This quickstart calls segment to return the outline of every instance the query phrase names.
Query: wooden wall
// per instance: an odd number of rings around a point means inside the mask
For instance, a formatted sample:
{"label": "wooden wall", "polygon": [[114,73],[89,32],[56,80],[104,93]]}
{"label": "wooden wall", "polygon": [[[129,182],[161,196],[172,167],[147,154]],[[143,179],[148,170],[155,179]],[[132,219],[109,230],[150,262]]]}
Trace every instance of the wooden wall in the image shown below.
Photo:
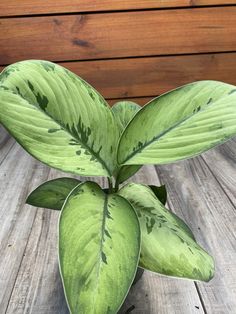
{"label": "wooden wall", "polygon": [[236,85],[236,0],[111,0],[4,0],[0,0],[0,67],[25,59],[44,59],[57,62],[75,72],[97,88],[112,104],[118,99],[125,98],[133,99],[143,105],[151,98],[177,86],[196,80],[207,79],[222,80]]}

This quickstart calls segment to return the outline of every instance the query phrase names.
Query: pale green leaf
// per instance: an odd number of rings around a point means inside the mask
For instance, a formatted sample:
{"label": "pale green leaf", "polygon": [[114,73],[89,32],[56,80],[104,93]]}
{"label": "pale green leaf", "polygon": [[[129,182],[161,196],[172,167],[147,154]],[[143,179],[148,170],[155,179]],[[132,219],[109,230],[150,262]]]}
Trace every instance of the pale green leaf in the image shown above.
{"label": "pale green leaf", "polygon": [[[129,101],[122,101],[115,103],[112,108],[112,110],[114,114],[119,127],[120,133],[121,134],[137,112],[141,109],[141,106],[133,102]],[[124,166],[120,168],[116,176],[116,178],[117,182],[121,183],[128,179],[130,177],[134,175],[142,166],[136,165],[132,165],[128,166]]]}
{"label": "pale green leaf", "polygon": [[[167,193],[165,185],[159,186],[152,185],[148,185],[151,189],[160,202],[164,205],[166,204],[167,200]],[[189,234],[190,238],[191,236],[194,240],[195,238],[190,228],[176,215],[172,212],[171,214],[173,215],[178,222],[179,226],[186,231]]]}
{"label": "pale green leaf", "polygon": [[37,187],[33,192],[32,191],[25,202],[29,204],[38,207],[53,209],[57,210],[61,210],[63,204],[65,200],[68,195],[77,185],[82,182],[78,180],[73,178],[66,177],[55,179],[46,182]]}
{"label": "pale green leaf", "polygon": [[141,106],[131,101],[119,101],[112,106],[112,110],[118,123],[120,128],[120,132],[122,133],[125,128],[134,116],[141,108]]}
{"label": "pale green leaf", "polygon": [[17,63],[6,68],[0,75],[0,121],[16,139],[28,152],[41,161],[53,167],[69,172],[85,175],[110,176],[116,167],[116,147],[119,135],[118,126],[108,105],[98,92],[76,75],[64,68],[51,62],[30,60]]}
{"label": "pale green leaf", "polygon": [[128,165],[126,166],[122,166],[117,174],[116,179],[119,184],[120,184],[128,179],[136,173],[142,166],[136,165]]}
{"label": "pale green leaf", "polygon": [[235,86],[215,81],[199,81],[179,88],[154,99],[140,110],[135,116],[122,135],[119,145],[118,152],[118,163],[121,165],[159,164],[163,164],[192,157],[197,155],[215,146],[224,142],[236,134],[236,88]]}
{"label": "pale green leaf", "polygon": [[88,314],[117,313],[117,312],[125,297],[135,276],[137,265],[139,259],[140,241],[140,229],[137,217],[131,205],[123,198],[117,195],[106,195],[97,184],[92,182],[86,182],[75,188],[68,197],[63,207],[60,218],[59,227],[59,246],[60,268],[63,280],[65,292],[68,304],[72,314]]}
{"label": "pale green leaf", "polygon": [[125,186],[118,192],[132,204],[138,215],[141,229],[142,238],[141,243],[140,266],[152,271],[166,275],[189,278],[195,280],[208,281],[213,277],[214,271],[214,263],[212,257],[205,252],[194,240],[190,230],[182,220],[165,208],[161,202],[156,197],[150,188],[144,185],[131,183]]}

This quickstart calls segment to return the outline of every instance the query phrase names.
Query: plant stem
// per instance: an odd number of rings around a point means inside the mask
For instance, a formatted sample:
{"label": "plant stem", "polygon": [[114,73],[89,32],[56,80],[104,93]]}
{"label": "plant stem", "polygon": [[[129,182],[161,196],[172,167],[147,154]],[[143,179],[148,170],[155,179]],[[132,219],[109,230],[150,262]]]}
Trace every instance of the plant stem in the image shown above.
{"label": "plant stem", "polygon": [[113,188],[112,179],[110,178],[108,178],[108,181],[109,193],[113,193]]}
{"label": "plant stem", "polygon": [[119,189],[119,182],[120,181],[116,180],[115,185],[115,191],[116,193]]}

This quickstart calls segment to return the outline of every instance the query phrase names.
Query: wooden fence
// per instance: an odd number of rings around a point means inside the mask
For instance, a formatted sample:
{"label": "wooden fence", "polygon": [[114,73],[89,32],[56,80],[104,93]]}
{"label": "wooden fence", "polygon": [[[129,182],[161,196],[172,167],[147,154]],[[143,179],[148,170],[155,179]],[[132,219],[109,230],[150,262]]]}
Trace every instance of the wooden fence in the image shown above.
{"label": "wooden fence", "polygon": [[223,81],[236,84],[236,1],[210,0],[127,0],[61,0],[57,1],[51,0],[44,1],[38,0],[21,0],[20,3],[14,0],[0,0],[0,63],[1,67],[20,60],[29,59],[45,59],[57,62],[75,72],[94,86],[112,103],[119,99],[133,99],[142,105],[151,98],[178,86],[195,80],[210,79]]}

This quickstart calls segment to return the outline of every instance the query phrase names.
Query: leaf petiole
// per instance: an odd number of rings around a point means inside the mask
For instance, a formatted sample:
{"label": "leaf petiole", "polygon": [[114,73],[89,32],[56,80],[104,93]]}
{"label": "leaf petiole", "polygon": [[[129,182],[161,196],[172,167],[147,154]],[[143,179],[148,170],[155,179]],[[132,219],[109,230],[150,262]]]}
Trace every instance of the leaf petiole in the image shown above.
{"label": "leaf petiole", "polygon": [[113,193],[113,188],[112,179],[108,177],[107,180],[108,178],[108,185],[109,193]]}

